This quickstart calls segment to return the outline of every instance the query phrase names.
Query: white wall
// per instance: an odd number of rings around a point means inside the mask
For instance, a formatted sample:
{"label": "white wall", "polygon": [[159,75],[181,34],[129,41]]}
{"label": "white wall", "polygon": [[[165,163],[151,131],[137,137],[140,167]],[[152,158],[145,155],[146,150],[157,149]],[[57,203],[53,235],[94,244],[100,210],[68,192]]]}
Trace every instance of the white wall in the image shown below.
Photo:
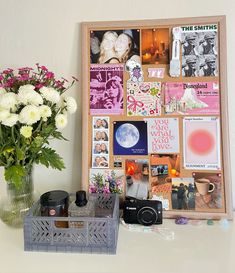
{"label": "white wall", "polygon": [[[120,0],[116,1],[106,0],[93,1],[89,0],[0,0],[0,70],[8,67],[33,66],[38,62],[55,72],[57,76],[68,78],[73,74],[81,79],[81,31],[80,22],[87,21],[106,21],[171,18],[198,16],[227,15],[228,83],[228,93],[231,153],[231,162],[235,162],[235,79],[234,75],[235,67],[235,33],[234,29],[235,21],[235,0],[170,0],[166,1],[152,0]],[[69,92],[77,98],[79,105],[79,110],[70,120],[69,126],[65,129],[64,134],[71,141],[67,142],[54,141],[53,145],[65,161],[67,169],[62,172],[56,171],[37,166],[34,174],[35,186],[40,192],[57,188],[73,191],[78,189],[82,178],[80,177],[81,165],[81,94],[82,90],[80,84],[75,88]],[[232,166],[233,188],[233,198],[235,202],[235,170]],[[1,190],[3,182],[1,180]]]}

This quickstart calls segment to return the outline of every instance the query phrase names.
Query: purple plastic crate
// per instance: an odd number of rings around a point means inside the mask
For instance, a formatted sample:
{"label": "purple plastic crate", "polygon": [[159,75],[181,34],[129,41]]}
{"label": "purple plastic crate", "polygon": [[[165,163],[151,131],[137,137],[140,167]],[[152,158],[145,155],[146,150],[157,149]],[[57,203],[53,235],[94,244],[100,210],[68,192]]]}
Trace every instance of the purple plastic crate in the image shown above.
{"label": "purple plastic crate", "polygon": [[[40,216],[40,205],[39,200],[29,211],[24,220],[24,247],[25,251],[65,252],[94,253],[116,254],[116,251],[118,234],[119,220],[119,196],[116,194],[110,194],[106,195],[100,194],[92,194],[92,197],[95,201],[95,217],[44,217]],[[80,224],[75,228],[58,228],[55,224],[56,221],[73,222],[77,222]]]}

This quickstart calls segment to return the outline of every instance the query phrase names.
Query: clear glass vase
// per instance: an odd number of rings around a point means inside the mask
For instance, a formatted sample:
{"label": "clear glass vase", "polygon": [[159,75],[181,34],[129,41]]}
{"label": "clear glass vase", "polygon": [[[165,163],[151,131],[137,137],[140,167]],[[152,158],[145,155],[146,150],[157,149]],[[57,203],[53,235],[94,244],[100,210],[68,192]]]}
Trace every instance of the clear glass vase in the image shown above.
{"label": "clear glass vase", "polygon": [[32,205],[34,201],[33,185],[32,176],[32,171],[30,170],[26,176],[22,177],[22,182],[20,186],[19,187],[15,187],[15,185],[9,181],[6,182],[7,186],[7,196],[1,200],[0,201],[0,217],[3,222],[8,225],[14,227],[22,227],[23,225],[24,216],[25,216],[29,209]]}

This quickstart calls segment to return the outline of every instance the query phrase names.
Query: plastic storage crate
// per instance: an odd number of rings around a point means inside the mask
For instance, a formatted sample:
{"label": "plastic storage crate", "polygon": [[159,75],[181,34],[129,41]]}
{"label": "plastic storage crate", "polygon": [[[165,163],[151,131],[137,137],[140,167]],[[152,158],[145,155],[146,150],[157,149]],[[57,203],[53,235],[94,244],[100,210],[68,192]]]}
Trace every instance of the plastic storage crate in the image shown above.
{"label": "plastic storage crate", "polygon": [[[117,244],[119,221],[119,196],[116,194],[103,195],[99,194],[92,194],[92,199],[94,199],[95,205],[95,217],[44,217],[40,216],[40,205],[39,200],[29,211],[24,220],[24,247],[25,251],[35,251],[58,252],[69,252],[92,253],[98,253],[115,254]],[[58,228],[55,224],[56,221],[64,221],[69,223],[69,221],[78,223],[79,227],[73,228]],[[70,201],[75,196],[71,196]]]}

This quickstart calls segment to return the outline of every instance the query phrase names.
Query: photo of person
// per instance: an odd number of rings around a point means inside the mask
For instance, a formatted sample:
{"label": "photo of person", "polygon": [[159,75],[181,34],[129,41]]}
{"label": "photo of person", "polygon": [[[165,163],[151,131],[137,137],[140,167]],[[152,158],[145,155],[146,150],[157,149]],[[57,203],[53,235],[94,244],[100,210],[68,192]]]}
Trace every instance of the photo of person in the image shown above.
{"label": "photo of person", "polygon": [[144,29],[141,31],[142,39],[142,53],[142,63],[145,64],[168,64],[169,62],[169,29],[167,28],[155,28],[153,29]]}
{"label": "photo of person", "polygon": [[108,158],[109,157],[100,155],[95,157],[93,162],[92,167],[103,168],[108,168],[109,164],[108,163]]}
{"label": "photo of person", "polygon": [[183,27],[182,38],[182,76],[185,77],[218,76],[218,50],[217,25],[203,25],[201,26],[187,26]]}
{"label": "photo of person", "polygon": [[[91,114],[123,114],[123,65],[114,65],[116,66],[110,65],[103,66],[97,65],[92,65],[90,69],[90,106]],[[101,81],[98,80],[98,75],[101,74]],[[107,126],[107,125],[104,119],[103,126]]]}
{"label": "photo of person", "polygon": [[94,129],[108,129],[109,125],[108,127],[109,123],[109,118],[107,117],[93,117],[93,125]]}
{"label": "photo of person", "polygon": [[90,36],[90,41],[91,47],[90,51],[91,55],[91,63],[106,64],[111,64],[126,63],[127,60],[131,59],[136,61],[140,63],[140,57],[139,50],[140,46],[139,37],[140,37],[139,30],[135,29],[128,29],[124,30],[119,30],[97,31],[91,31]]}
{"label": "photo of person", "polygon": [[172,178],[172,209],[183,210],[194,210],[195,208],[195,191],[194,178]]}
{"label": "photo of person", "polygon": [[101,133],[100,138],[100,140],[104,141],[108,141],[108,132],[106,131],[101,131],[100,135]]}
{"label": "photo of person", "polygon": [[99,143],[94,143],[94,148],[93,153],[96,154],[100,154],[101,152],[101,144]]}
{"label": "photo of person", "polygon": [[101,131],[99,131],[95,130],[94,133],[94,141],[100,141],[101,139]]}
{"label": "photo of person", "polygon": [[192,175],[195,181],[196,195],[195,204],[196,202],[196,210],[205,209],[211,209],[209,210],[217,209],[221,209],[222,207],[223,202],[222,197],[222,177],[221,173],[204,173],[196,172],[192,174]]}

